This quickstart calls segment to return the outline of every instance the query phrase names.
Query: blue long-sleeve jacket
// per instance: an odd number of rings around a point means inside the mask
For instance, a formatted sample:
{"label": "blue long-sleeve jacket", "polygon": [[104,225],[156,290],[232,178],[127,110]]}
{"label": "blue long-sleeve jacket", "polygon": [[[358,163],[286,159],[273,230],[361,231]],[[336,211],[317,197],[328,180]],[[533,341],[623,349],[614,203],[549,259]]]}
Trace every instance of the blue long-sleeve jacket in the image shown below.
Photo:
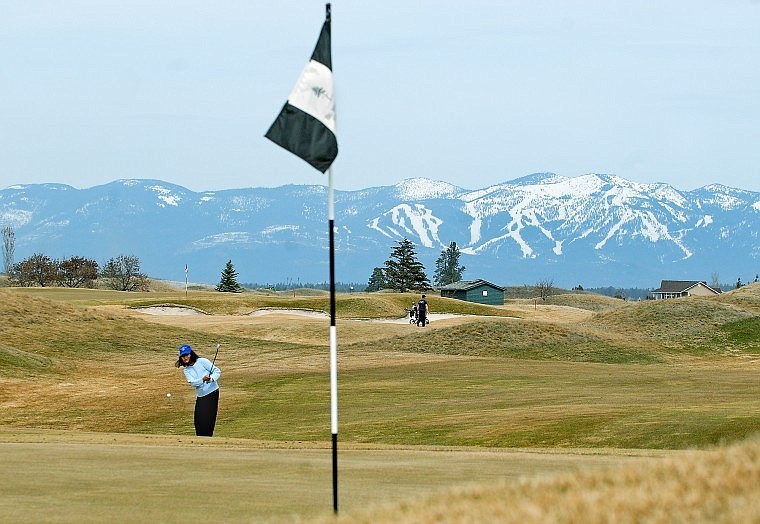
{"label": "blue long-sleeve jacket", "polygon": [[[222,371],[206,358],[198,358],[194,365],[184,367],[184,374],[189,384],[195,388],[198,397],[203,397],[219,389],[218,380]],[[203,377],[207,375],[211,377],[211,381],[207,382],[203,382]]]}

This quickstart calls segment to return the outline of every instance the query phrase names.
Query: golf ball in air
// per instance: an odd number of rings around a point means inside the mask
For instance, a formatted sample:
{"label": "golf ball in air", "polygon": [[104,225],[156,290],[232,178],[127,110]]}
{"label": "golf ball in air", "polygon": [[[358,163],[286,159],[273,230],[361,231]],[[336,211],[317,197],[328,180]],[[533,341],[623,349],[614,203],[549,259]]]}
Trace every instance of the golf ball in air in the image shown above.
{"label": "golf ball in air", "polygon": [[167,398],[171,398],[172,394],[171,393],[167,393],[166,396]]}

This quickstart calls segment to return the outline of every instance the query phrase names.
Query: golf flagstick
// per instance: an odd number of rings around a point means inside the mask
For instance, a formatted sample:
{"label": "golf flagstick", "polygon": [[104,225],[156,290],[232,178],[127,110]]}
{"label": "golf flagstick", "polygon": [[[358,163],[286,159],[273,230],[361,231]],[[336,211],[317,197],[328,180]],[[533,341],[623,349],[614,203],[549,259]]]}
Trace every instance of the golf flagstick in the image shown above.
{"label": "golf flagstick", "polygon": [[315,48],[297,83],[265,137],[281,147],[303,159],[322,173],[328,172],[328,212],[330,291],[330,369],[331,425],[333,456],[333,503],[334,513],[338,511],[337,435],[338,431],[337,388],[337,338],[335,320],[334,200],[334,190],[332,164],[338,154],[334,85],[332,73],[331,38],[331,6],[328,2],[325,6],[325,19]]}

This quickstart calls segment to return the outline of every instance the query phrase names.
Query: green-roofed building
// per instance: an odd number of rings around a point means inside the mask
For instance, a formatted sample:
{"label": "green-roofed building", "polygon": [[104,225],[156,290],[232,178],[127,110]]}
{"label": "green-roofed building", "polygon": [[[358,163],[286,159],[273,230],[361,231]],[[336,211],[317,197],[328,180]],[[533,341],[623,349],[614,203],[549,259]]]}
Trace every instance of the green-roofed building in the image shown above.
{"label": "green-roofed building", "polygon": [[504,288],[495,285],[479,278],[478,280],[468,281],[463,280],[444,286],[440,288],[441,297],[453,298],[470,302],[491,305],[504,305]]}

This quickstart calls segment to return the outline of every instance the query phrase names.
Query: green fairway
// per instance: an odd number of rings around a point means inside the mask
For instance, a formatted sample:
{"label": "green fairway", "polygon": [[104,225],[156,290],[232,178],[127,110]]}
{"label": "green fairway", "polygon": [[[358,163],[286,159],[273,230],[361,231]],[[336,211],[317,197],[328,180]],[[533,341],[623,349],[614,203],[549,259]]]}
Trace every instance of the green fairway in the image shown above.
{"label": "green fairway", "polygon": [[[332,510],[331,455],[327,445],[269,444],[260,441],[214,438],[181,437],[22,430],[10,430],[0,427],[0,458],[7,474],[0,476],[0,512],[5,522],[184,522],[196,520],[204,512],[218,522],[288,521],[328,513]],[[347,447],[340,452],[340,492],[343,511],[359,510],[371,503],[399,501],[449,487],[513,478],[537,478],[557,473],[618,467],[665,455],[622,452],[540,452],[451,448]]]}
{"label": "green fairway", "polygon": [[[581,363],[552,363],[496,359],[461,359],[419,363],[400,363],[342,372],[340,379],[341,432],[344,438],[352,442],[497,447],[542,447],[687,448],[743,439],[760,428],[760,387],[755,369],[735,368],[722,374],[701,373],[684,366],[619,366]],[[232,437],[252,435],[277,440],[327,440],[328,379],[324,373],[310,372],[256,379],[248,385],[251,401],[224,416],[221,432]]]}

